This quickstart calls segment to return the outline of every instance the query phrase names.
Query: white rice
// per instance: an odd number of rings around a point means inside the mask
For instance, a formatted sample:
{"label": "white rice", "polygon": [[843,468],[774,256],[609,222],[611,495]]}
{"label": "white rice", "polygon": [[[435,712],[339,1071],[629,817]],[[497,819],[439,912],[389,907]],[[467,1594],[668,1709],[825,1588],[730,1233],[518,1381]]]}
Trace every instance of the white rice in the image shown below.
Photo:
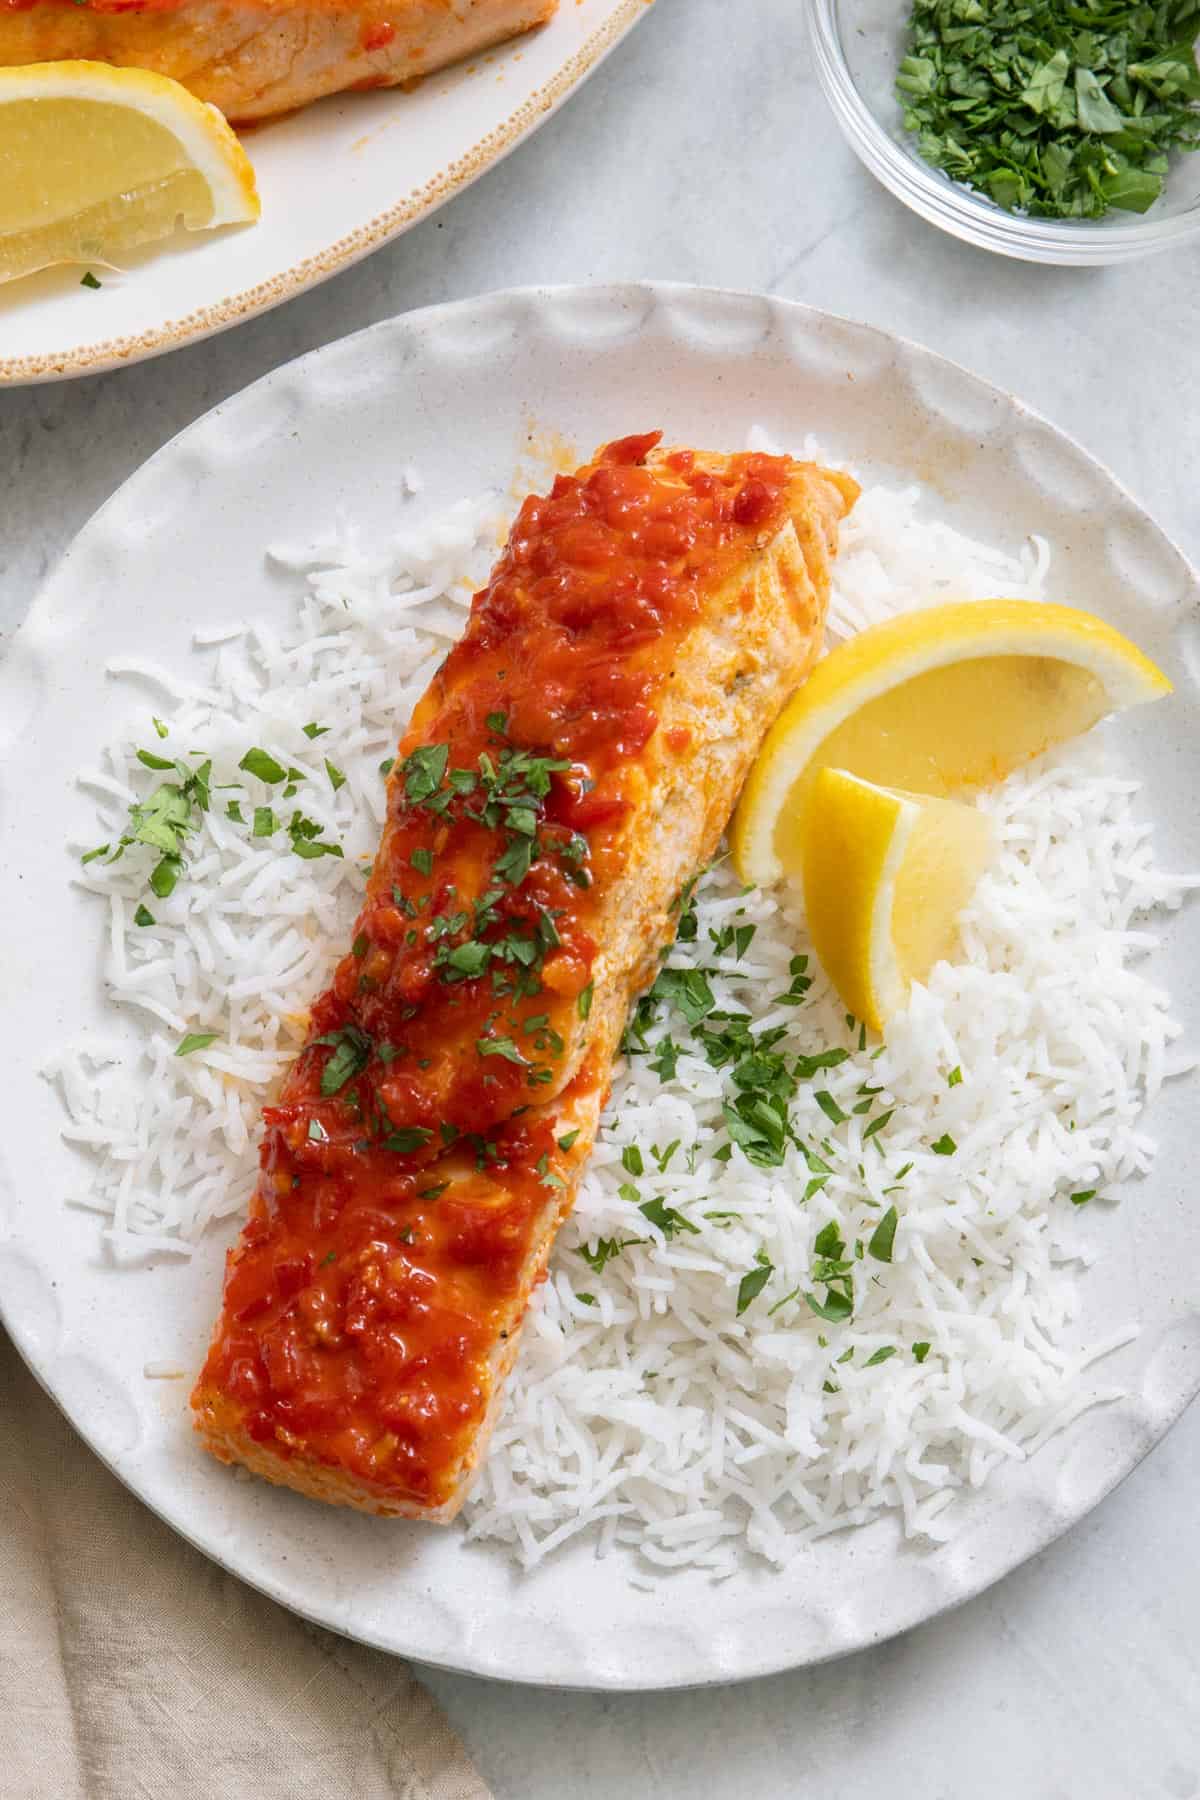
{"label": "white rice", "polygon": [[[727,1576],[751,1554],[781,1565],[809,1538],[897,1510],[909,1536],[948,1535],[955,1497],[1115,1392],[1093,1365],[1133,1334],[1120,1318],[1102,1343],[1077,1339],[1086,1226],[1115,1185],[1148,1169],[1155,1148],[1139,1121],[1164,1080],[1186,1069],[1166,997],[1137,966],[1155,940],[1138,922],[1194,885],[1158,873],[1133,783],[1111,767],[1097,733],[982,796],[997,823],[1001,851],[964,917],[960,960],[938,966],[882,1046],[862,1041],[816,967],[804,1005],[779,1004],[806,933],[786,893],[743,892],[724,863],[699,884],[696,941],[674,947],[672,965],[706,967],[718,1007],[753,1012],[757,1028],[785,1026],[788,1055],[845,1047],[849,1058],[801,1085],[792,1110],[797,1133],[829,1167],[823,1186],[794,1147],[777,1169],[714,1159],[728,1075],[709,1066],[680,1017],[662,1010],[647,1043],[672,1035],[682,1048],[675,1079],[661,1080],[644,1054],[620,1063],[600,1140],[530,1318],[503,1416],[465,1515],[469,1537],[499,1539],[527,1567],[584,1532],[600,1552],[632,1545],[646,1579],[686,1564]],[[384,811],[379,765],[452,636],[495,545],[496,507],[486,500],[419,523],[372,553],[340,528],[327,544],[274,555],[302,590],[287,626],[237,623],[201,634],[203,686],[160,673],[168,738],[141,717],[82,779],[101,809],[99,839],[120,837],[129,801],[156,786],[133,752],[211,755],[214,805],[190,842],[187,872],[168,901],[146,894],[152,851],[89,863],[79,879],[108,904],[103,973],[113,1004],[138,1021],[137,1041],[74,1043],[53,1065],[70,1118],[65,1135],[87,1152],[74,1202],[100,1211],[115,1258],[190,1249],[211,1222],[242,1212],[253,1183],[261,1099],[300,1043],[306,1005],[328,975],[356,907]],[[941,522],[926,492],[869,487],[844,529],[830,620],[832,640],[892,612],[946,598],[1043,594],[1051,555],[1042,541],[1013,552],[970,541]],[[283,835],[257,840],[223,814],[230,796],[249,809],[273,796],[236,766],[250,744],[305,773],[293,802],[345,847],[345,859],[299,860]],[[830,1325],[810,1311],[816,1236],[835,1221],[854,1264],[852,1321]],[[856,1252],[892,1204],[900,1215],[890,1264]],[[657,1197],[696,1226],[667,1239],[638,1209]],[[729,923],[756,927],[743,957],[714,953],[710,935]],[[739,1283],[765,1260],[772,1273],[739,1317]],[[185,1032],[216,1032],[212,1047],[175,1057]],[[635,1239],[597,1272],[597,1245]],[[620,1155],[636,1145],[646,1172],[632,1178]],[[135,925],[138,902],[148,902],[156,924]],[[175,1376],[173,1363],[146,1365],[147,1377]],[[325,758],[347,777],[334,794]],[[1090,1211],[1069,1196],[1096,1192]]]}

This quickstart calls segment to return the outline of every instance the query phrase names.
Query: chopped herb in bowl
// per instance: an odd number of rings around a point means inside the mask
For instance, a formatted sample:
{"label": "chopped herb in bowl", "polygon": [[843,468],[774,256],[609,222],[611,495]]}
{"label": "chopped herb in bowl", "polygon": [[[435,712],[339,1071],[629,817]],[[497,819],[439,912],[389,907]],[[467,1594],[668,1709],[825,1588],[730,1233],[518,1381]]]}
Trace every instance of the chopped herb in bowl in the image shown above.
{"label": "chopped herb in bowl", "polygon": [[1162,0],[1158,5],[1117,0],[914,0],[907,44],[896,83],[906,130],[914,134],[922,159],[1011,212],[1052,219],[1095,219],[1114,209],[1143,214],[1162,193],[1170,151],[1200,148],[1200,80],[1195,47],[1200,27],[1200,0]]}

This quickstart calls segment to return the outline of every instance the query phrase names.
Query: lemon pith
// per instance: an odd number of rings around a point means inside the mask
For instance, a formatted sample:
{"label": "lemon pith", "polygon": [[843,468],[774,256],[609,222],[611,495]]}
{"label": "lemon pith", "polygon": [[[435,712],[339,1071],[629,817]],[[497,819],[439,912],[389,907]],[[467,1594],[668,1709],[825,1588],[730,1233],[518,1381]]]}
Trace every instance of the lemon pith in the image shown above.
{"label": "lemon pith", "polygon": [[257,219],[259,205],[252,165],[223,116],[173,81],[145,70],[113,68],[106,64],[66,61],[0,69],[0,282],[61,262],[106,263],[137,245],[171,234],[180,220],[191,230]]}
{"label": "lemon pith", "polygon": [[1104,715],[1169,693],[1168,679],[1127,638],[1103,621],[1076,609],[1050,603],[999,599],[953,603],[907,613],[859,633],[826,656],[777,720],[747,781],[730,833],[734,862],[744,881],[765,885],[800,870],[802,817],[818,769],[831,764],[878,783],[940,795],[1002,779],[1023,763],[1092,726]]}
{"label": "lemon pith", "polygon": [[992,853],[994,836],[990,820],[976,808],[936,797],[908,794],[884,788],[826,765],[817,772],[805,812],[800,858],[808,923],[815,952],[849,1011],[877,1031],[906,1003],[912,981],[923,981],[935,963],[953,951],[960,915]]}

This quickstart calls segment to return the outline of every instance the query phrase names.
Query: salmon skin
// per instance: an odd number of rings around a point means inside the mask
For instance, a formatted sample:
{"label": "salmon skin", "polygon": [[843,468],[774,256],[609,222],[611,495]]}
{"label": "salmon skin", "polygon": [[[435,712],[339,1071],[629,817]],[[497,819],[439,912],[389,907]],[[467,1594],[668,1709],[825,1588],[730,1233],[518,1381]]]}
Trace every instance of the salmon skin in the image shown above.
{"label": "salmon skin", "polygon": [[260,1176],[248,1223],[228,1260],[222,1313],[192,1399],[197,1429],[211,1453],[311,1497],[372,1512],[447,1521],[460,1507],[485,1448],[527,1308],[592,1147],[630,1003],[654,976],[676,929],[682,892],[713,854],[762,738],[819,653],[838,526],[858,493],[849,478],[789,458],[661,450],[653,433],[621,440],[523,506],[487,587],[475,596],[467,628],[414,710],[389,777],[387,821],[349,949],[312,1011],[309,1041],[265,1115]]}
{"label": "salmon skin", "polygon": [[234,123],[249,122],[299,108],[323,96],[348,89],[386,87],[413,81],[546,22],[556,10],[558,0],[302,0],[81,0],[0,0],[0,67],[79,58],[142,68],[177,80],[199,98],[215,105]]}

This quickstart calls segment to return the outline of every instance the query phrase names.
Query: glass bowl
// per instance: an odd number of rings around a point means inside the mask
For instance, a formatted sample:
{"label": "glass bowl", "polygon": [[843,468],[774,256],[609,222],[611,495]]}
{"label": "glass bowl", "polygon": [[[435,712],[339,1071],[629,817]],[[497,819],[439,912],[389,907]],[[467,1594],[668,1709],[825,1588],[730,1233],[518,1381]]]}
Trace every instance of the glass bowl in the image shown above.
{"label": "glass bowl", "polygon": [[1114,211],[1099,220],[1049,220],[1010,213],[922,161],[904,127],[893,83],[906,45],[910,0],[805,0],[819,79],[839,125],[860,159],[885,186],[923,218],[970,244],[1027,261],[1076,266],[1112,264],[1159,252],[1200,235],[1200,150],[1174,156],[1162,195],[1144,216]]}

